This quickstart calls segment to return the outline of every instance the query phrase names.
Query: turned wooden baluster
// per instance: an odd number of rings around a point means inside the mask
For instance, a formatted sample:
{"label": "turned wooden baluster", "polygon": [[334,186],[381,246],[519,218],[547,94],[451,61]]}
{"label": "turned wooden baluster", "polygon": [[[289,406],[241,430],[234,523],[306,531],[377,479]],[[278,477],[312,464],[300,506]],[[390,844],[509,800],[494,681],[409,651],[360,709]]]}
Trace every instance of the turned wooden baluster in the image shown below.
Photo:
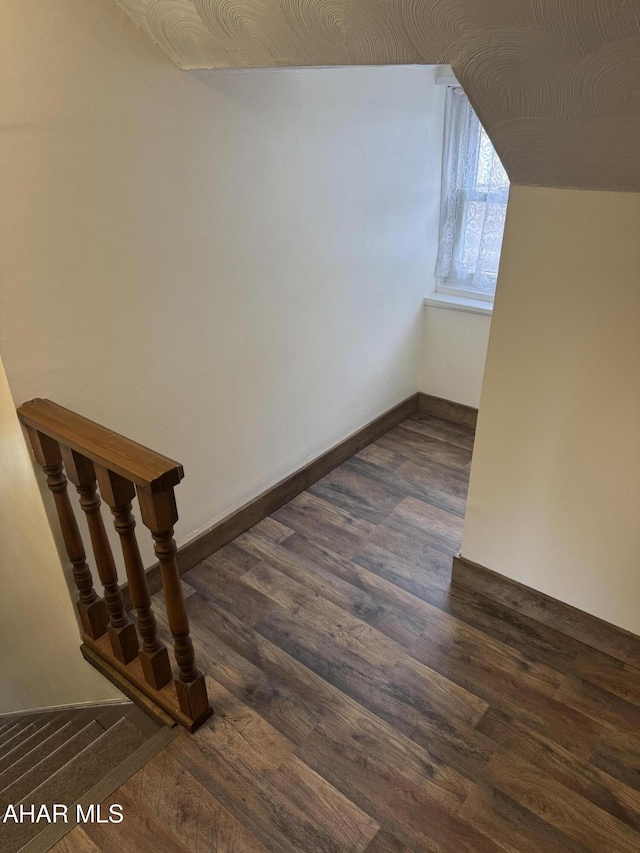
{"label": "turned wooden baluster", "polygon": [[204,677],[196,667],[194,651],[189,631],[189,624],[176,559],[176,544],[173,538],[174,526],[178,517],[173,488],[155,492],[138,487],[138,498],[143,522],[150,530],[155,543],[155,552],[160,564],[168,621],[173,638],[175,655],[179,676],[175,683],[180,710],[190,718],[196,721],[209,715],[211,711],[208,701]]}
{"label": "turned wooden baluster", "polygon": [[128,663],[137,656],[139,645],[135,627],[129,618],[118,583],[116,568],[100,510],[101,501],[97,492],[96,475],[93,464],[90,460],[75,451],[62,446],[61,451],[68,478],[75,485],[80,497],[80,504],[86,516],[94,554],[99,575],[104,588],[104,598],[110,619],[107,629],[114,655],[123,663]]}
{"label": "turned wooden baluster", "polygon": [[132,482],[113,472],[99,466],[95,466],[102,499],[109,506],[114,517],[114,526],[120,537],[132,604],[137,612],[137,627],[142,640],[142,647],[139,653],[143,671],[147,683],[159,690],[173,678],[167,649],[158,637],[156,621],[152,608],[148,586],[135,532],[136,523],[131,502],[135,494],[135,488]]}
{"label": "turned wooden baluster", "polygon": [[66,550],[73,569],[73,577],[79,596],[76,603],[84,632],[94,639],[103,635],[107,629],[108,615],[104,601],[97,594],[94,588],[92,575],[86,560],[86,555],[82,539],[67,491],[67,479],[64,473],[61,454],[58,442],[30,427],[26,427],[36,460],[42,467],[46,475],[48,487],[53,494]]}

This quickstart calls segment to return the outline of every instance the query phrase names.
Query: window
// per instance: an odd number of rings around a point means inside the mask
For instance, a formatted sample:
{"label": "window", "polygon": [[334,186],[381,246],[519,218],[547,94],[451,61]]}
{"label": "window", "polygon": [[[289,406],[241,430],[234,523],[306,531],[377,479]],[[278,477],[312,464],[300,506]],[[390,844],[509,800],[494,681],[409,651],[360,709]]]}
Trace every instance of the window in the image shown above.
{"label": "window", "polygon": [[509,189],[509,181],[503,166],[462,89],[457,86],[447,89],[439,250],[436,271],[436,292],[492,302],[495,291],[505,220]]}

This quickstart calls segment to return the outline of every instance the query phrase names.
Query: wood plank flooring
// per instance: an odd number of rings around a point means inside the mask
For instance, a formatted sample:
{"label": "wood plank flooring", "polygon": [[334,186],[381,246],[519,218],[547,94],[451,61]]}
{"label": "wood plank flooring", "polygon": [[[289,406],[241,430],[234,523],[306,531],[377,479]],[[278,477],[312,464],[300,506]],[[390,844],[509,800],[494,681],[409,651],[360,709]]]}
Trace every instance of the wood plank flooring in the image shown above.
{"label": "wood plank flooring", "polygon": [[473,438],[472,430],[431,417],[414,417],[382,437],[184,577],[193,636],[216,716],[193,736],[181,735],[110,798],[124,806],[124,823],[76,827],[55,849],[60,853],[139,850],[238,853],[459,853],[470,851],[637,853],[640,849],[640,671],[479,595],[448,584],[452,557],[460,545]]}

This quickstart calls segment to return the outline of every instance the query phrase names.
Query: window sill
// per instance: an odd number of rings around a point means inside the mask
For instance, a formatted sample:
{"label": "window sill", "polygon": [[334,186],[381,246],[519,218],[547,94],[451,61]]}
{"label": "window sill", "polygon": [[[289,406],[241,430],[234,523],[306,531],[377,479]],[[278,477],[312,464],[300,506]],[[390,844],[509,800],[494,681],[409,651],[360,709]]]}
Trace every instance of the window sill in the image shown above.
{"label": "window sill", "polygon": [[491,302],[464,297],[447,295],[437,293],[433,293],[424,298],[424,306],[437,307],[445,309],[477,314],[491,316],[493,311],[493,303]]}

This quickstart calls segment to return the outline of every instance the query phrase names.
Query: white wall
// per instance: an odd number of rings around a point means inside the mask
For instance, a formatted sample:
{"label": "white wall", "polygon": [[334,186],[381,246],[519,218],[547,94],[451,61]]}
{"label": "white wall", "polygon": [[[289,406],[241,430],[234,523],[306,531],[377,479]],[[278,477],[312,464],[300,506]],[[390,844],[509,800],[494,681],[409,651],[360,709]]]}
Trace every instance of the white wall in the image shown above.
{"label": "white wall", "polygon": [[61,0],[55,3],[5,0],[0,9],[0,28],[9,35],[1,58],[3,167],[0,221],[5,287],[0,308],[1,349],[15,402],[43,395],[183,462],[187,476],[176,493],[181,517],[176,535],[180,544],[417,390],[425,270],[431,270],[428,243],[437,222],[444,90],[433,85],[434,69],[414,67],[184,73],[173,66],[110,0]]}
{"label": "white wall", "polygon": [[640,635],[640,283],[640,199],[639,195],[512,187],[476,438],[462,552],[465,557]]}
{"label": "white wall", "polygon": [[424,306],[424,332],[421,350],[419,382],[419,390],[425,393],[477,408],[479,404],[491,322],[491,316],[459,311],[437,306]]}
{"label": "white wall", "polygon": [[3,369],[0,362],[0,470],[3,476],[0,491],[0,580],[2,595],[0,627],[0,714],[36,708],[120,699],[125,698],[83,659],[79,650],[79,634],[60,563]]}

